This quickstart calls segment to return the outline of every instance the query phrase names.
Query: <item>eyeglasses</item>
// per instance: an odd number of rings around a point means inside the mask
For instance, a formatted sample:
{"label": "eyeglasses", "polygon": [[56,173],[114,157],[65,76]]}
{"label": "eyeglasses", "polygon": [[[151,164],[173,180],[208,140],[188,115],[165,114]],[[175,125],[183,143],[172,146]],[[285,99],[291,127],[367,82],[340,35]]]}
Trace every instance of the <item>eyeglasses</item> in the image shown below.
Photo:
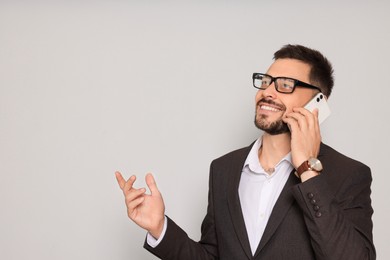
{"label": "eyeglasses", "polygon": [[258,89],[264,90],[266,89],[274,82],[275,87],[276,91],[280,92],[281,93],[293,93],[295,89],[297,86],[320,90],[321,93],[321,89],[317,87],[301,81],[292,78],[284,77],[273,77],[267,74],[259,73],[253,73],[252,80],[253,78],[253,86]]}

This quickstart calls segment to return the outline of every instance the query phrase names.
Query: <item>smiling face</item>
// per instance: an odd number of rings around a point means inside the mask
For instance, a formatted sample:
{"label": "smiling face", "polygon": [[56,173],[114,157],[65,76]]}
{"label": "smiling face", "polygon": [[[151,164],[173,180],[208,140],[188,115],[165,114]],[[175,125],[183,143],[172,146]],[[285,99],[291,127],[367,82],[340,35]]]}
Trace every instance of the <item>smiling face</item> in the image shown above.
{"label": "smiling face", "polygon": [[[286,113],[290,113],[294,107],[302,107],[313,97],[316,92],[316,90],[300,87],[296,87],[294,92],[290,94],[280,93],[276,91],[274,83],[272,83],[267,89],[258,91],[255,98],[256,104],[256,110],[255,123],[258,128],[272,135],[280,134],[289,132],[287,125],[282,120],[282,119]],[[270,67],[266,73],[274,77],[289,77],[311,84],[309,78],[311,67],[307,64],[301,61],[293,59],[277,59]]]}

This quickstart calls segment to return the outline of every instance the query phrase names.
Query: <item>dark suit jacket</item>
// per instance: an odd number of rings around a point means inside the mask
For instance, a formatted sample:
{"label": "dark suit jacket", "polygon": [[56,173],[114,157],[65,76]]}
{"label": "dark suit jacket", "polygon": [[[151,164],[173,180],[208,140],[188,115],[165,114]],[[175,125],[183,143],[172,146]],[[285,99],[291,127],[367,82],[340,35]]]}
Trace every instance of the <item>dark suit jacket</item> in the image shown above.
{"label": "dark suit jacket", "polygon": [[146,242],[144,247],[161,259],[178,259],[182,260],[203,259],[239,260],[252,259],[279,260],[336,260],[341,259],[345,260],[376,259],[372,237],[372,222],[371,217],[373,212],[370,196],[371,174],[370,170],[366,165],[342,155],[325,144],[321,144],[319,157],[324,167],[322,174],[303,183],[292,172],[274,207],[262,238],[254,256],[252,255],[239,200],[238,188],[243,165],[250,150],[251,146],[232,152],[213,161],[210,168],[209,191],[209,200],[207,212],[202,224],[202,236],[199,242],[192,241],[181,228],[168,218],[167,230],[163,239],[156,248],[151,248]]}

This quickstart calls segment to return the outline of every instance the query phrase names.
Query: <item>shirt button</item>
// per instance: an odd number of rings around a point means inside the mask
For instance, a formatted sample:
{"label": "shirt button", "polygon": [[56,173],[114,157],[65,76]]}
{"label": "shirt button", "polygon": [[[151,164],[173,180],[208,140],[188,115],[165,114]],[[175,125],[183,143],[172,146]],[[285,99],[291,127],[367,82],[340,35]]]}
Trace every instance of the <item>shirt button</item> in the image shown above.
{"label": "shirt button", "polygon": [[315,213],[315,215],[318,219],[319,218],[322,216],[322,213],[318,211]]}
{"label": "shirt button", "polygon": [[309,202],[314,205],[318,202],[314,199],[313,199]]}
{"label": "shirt button", "polygon": [[310,193],[307,194],[308,198],[311,199],[314,197],[314,194],[310,192]]}
{"label": "shirt button", "polygon": [[316,212],[317,211],[321,208],[317,205],[314,205],[313,208]]}

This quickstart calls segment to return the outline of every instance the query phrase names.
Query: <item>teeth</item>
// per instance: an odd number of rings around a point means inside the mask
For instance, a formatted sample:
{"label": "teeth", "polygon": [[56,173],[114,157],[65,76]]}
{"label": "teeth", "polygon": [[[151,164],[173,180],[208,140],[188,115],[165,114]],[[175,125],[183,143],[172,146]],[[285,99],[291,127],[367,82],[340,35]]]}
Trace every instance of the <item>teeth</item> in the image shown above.
{"label": "teeth", "polygon": [[262,105],[260,108],[264,110],[272,111],[277,112],[282,110],[276,109],[276,108],[265,105]]}

